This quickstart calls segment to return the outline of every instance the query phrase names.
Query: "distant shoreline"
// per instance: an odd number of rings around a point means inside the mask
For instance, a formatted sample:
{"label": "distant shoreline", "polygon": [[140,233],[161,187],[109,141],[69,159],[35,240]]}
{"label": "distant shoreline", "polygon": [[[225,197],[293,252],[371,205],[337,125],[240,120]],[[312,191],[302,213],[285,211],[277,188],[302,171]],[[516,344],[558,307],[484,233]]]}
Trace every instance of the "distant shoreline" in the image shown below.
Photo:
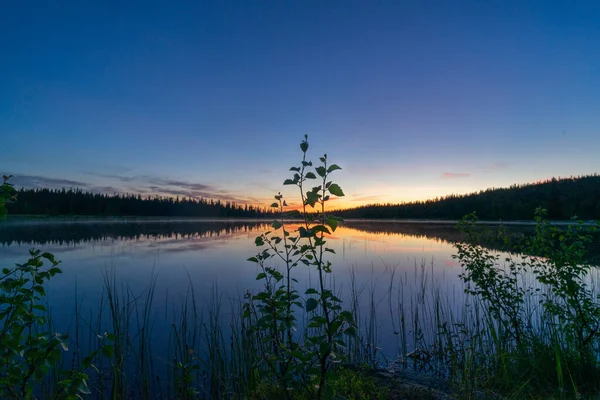
{"label": "distant shoreline", "polygon": [[[269,217],[257,218],[231,217],[187,217],[183,216],[179,217],[157,216],[117,216],[77,215],[9,215],[4,221],[0,220],[0,225],[4,224],[46,222],[57,223],[79,223],[88,222],[111,223],[134,223],[143,222],[166,223],[220,222],[241,222],[245,223],[249,222],[266,223],[274,219]],[[451,225],[457,224],[460,220],[432,219],[404,219],[348,218],[343,220],[347,223],[383,223],[406,224]],[[535,221],[517,220],[513,221],[507,220],[481,220],[476,223],[483,225],[535,226]],[[551,225],[564,226],[575,225],[578,221],[570,220],[550,220]],[[584,225],[594,225],[596,221],[584,221]],[[291,223],[295,219],[290,219]]]}

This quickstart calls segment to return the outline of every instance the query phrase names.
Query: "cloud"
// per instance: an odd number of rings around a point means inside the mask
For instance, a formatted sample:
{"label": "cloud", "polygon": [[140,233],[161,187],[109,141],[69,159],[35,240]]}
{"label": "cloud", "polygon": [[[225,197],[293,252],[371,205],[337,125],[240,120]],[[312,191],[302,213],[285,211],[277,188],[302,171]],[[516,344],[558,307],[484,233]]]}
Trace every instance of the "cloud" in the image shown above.
{"label": "cloud", "polygon": [[86,175],[103,178],[102,184],[90,183],[68,179],[43,176],[39,175],[13,174],[12,182],[16,187],[33,188],[78,188],[96,193],[117,194],[125,193],[146,195],[154,195],[190,198],[201,198],[232,202],[240,204],[248,203],[255,204],[264,202],[254,197],[232,192],[210,184],[146,175],[138,175],[130,176],[89,172],[82,172]]}
{"label": "cloud", "polygon": [[495,172],[504,170],[510,167],[511,165],[510,163],[502,162],[498,162],[494,163],[488,164],[480,168],[481,172],[486,174],[493,173]]}
{"label": "cloud", "polygon": [[173,196],[197,198],[202,198],[240,203],[258,203],[262,202],[252,196],[245,196],[222,189],[215,185],[148,175],[136,175],[128,176],[109,173],[83,172],[85,174],[121,183],[124,187],[122,191],[135,194],[143,194],[147,195],[152,194],[166,196]]}
{"label": "cloud", "polygon": [[73,180],[35,175],[29,175],[14,173],[11,181],[16,187],[33,188],[45,188],[49,187],[54,188],[58,187],[75,188],[89,188],[89,185],[83,182]]}
{"label": "cloud", "polygon": [[348,201],[357,202],[370,201],[377,200],[381,200],[386,196],[376,195],[367,196],[355,195],[351,195],[353,198]]}
{"label": "cloud", "polygon": [[59,188],[74,189],[78,188],[95,193],[117,194],[124,193],[123,189],[115,186],[95,186],[85,182],[61,178],[55,178],[46,176],[21,174],[15,173],[11,179],[11,183],[13,183],[16,188],[50,188],[54,189]]}
{"label": "cloud", "polygon": [[446,172],[441,175],[441,179],[445,179],[466,178],[471,176],[471,174],[469,173],[460,173]]}

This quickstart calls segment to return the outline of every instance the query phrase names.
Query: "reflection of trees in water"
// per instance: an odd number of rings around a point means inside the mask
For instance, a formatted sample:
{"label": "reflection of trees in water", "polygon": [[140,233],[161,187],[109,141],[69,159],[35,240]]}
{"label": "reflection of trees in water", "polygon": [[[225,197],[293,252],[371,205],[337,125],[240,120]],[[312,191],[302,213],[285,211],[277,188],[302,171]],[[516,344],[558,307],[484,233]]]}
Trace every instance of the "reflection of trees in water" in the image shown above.
{"label": "reflection of trees in water", "polygon": [[[381,222],[353,221],[347,221],[343,226],[360,231],[380,235],[406,235],[453,244],[464,240],[464,234],[453,224]],[[489,249],[511,253],[521,253],[525,240],[535,234],[535,225],[510,225],[505,227],[485,225],[480,225],[479,229],[484,233],[481,238],[481,244]],[[595,235],[595,239],[588,248],[589,254],[589,262],[595,265],[600,265],[600,233]],[[499,229],[512,239],[509,243],[505,243],[503,239],[498,235]]]}
{"label": "reflection of trees in water", "polygon": [[7,246],[28,244],[37,245],[53,244],[58,245],[71,245],[106,239],[129,240],[160,239],[184,239],[202,237],[217,237],[223,235],[231,235],[239,233],[249,233],[262,229],[266,226],[264,222],[200,222],[196,221],[180,222],[127,222],[75,223],[41,224],[4,226],[0,228],[0,243]]}
{"label": "reflection of trees in water", "polygon": [[432,240],[439,242],[453,243],[462,240],[463,236],[460,231],[456,228],[454,224],[437,224],[385,222],[351,221],[346,221],[344,224],[345,227],[363,232],[386,236],[405,235]]}
{"label": "reflection of trees in water", "polygon": [[[126,240],[169,239],[177,240],[182,239],[212,237],[248,233],[267,228],[269,224],[259,221],[166,221],[110,221],[67,223],[19,224],[0,226],[0,244],[5,246],[16,245],[72,245],[107,239]],[[390,222],[378,221],[374,222],[353,220],[344,222],[345,227],[361,232],[387,236],[404,235],[452,244],[463,240],[463,234],[452,224]],[[512,246],[508,247],[495,234],[489,235],[481,244],[491,249],[513,253],[519,253],[518,243],[535,232],[535,226],[509,226],[505,232],[514,239]],[[600,264],[600,240],[596,240],[589,249],[593,264]],[[496,232],[497,227],[487,226],[492,232]]]}

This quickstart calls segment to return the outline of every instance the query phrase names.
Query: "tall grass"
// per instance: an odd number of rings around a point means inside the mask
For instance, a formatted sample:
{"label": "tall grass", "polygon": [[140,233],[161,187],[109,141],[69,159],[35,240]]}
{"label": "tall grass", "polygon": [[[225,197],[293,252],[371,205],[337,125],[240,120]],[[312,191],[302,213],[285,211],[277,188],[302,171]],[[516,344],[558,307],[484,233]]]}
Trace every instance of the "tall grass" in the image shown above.
{"label": "tall grass", "polygon": [[[509,340],[503,324],[494,319],[485,303],[477,297],[451,291],[434,277],[435,261],[414,260],[414,273],[399,273],[398,265],[386,265],[382,281],[359,282],[351,269],[347,297],[360,328],[356,338],[347,338],[345,363],[394,370],[406,369],[434,376],[450,383],[462,398],[472,398],[482,391],[512,398],[572,398],[578,393],[597,394],[600,376],[597,366],[583,368],[580,357],[569,346],[569,339],[540,307],[538,291],[527,299],[527,324],[534,339],[522,345]],[[113,333],[114,353],[108,358],[98,354],[97,371],[88,371],[91,377],[89,384],[92,398],[189,399],[226,399],[247,398],[274,382],[264,382],[266,365],[258,358],[261,338],[250,333],[249,326],[252,322],[242,317],[242,296],[227,300],[215,286],[208,299],[198,299],[191,281],[185,293],[160,299],[155,292],[157,275],[152,276],[146,289],[137,294],[116,278],[115,272],[106,272],[100,301],[93,312],[87,312],[75,301],[76,323],[71,332],[71,349],[77,349],[77,354],[63,353],[63,364],[81,365],[82,354],[99,345],[105,332]],[[152,309],[157,300],[168,304],[164,315],[158,315]],[[390,335],[387,326],[392,326],[395,344],[381,337]],[[594,273],[589,284],[597,287],[599,277]],[[41,390],[51,393],[53,386],[49,381]],[[597,361],[600,354],[595,346],[594,356]],[[168,334],[164,335],[165,325],[169,327]]]}

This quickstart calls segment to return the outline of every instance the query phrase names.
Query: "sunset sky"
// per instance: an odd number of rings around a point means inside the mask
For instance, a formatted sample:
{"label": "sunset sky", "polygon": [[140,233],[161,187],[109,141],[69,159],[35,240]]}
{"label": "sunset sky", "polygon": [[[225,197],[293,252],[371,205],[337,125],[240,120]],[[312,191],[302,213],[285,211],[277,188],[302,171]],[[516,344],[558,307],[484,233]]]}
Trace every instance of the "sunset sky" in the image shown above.
{"label": "sunset sky", "polygon": [[108,1],[2,1],[0,7],[0,173],[13,174],[16,187],[76,187],[97,191],[206,197],[252,204],[266,204],[301,157],[299,142],[308,133],[314,161],[324,152],[344,169],[335,178],[348,196],[335,205],[345,207],[378,202],[401,202],[566,176],[600,172],[600,1],[321,1],[235,1],[138,2]]}

